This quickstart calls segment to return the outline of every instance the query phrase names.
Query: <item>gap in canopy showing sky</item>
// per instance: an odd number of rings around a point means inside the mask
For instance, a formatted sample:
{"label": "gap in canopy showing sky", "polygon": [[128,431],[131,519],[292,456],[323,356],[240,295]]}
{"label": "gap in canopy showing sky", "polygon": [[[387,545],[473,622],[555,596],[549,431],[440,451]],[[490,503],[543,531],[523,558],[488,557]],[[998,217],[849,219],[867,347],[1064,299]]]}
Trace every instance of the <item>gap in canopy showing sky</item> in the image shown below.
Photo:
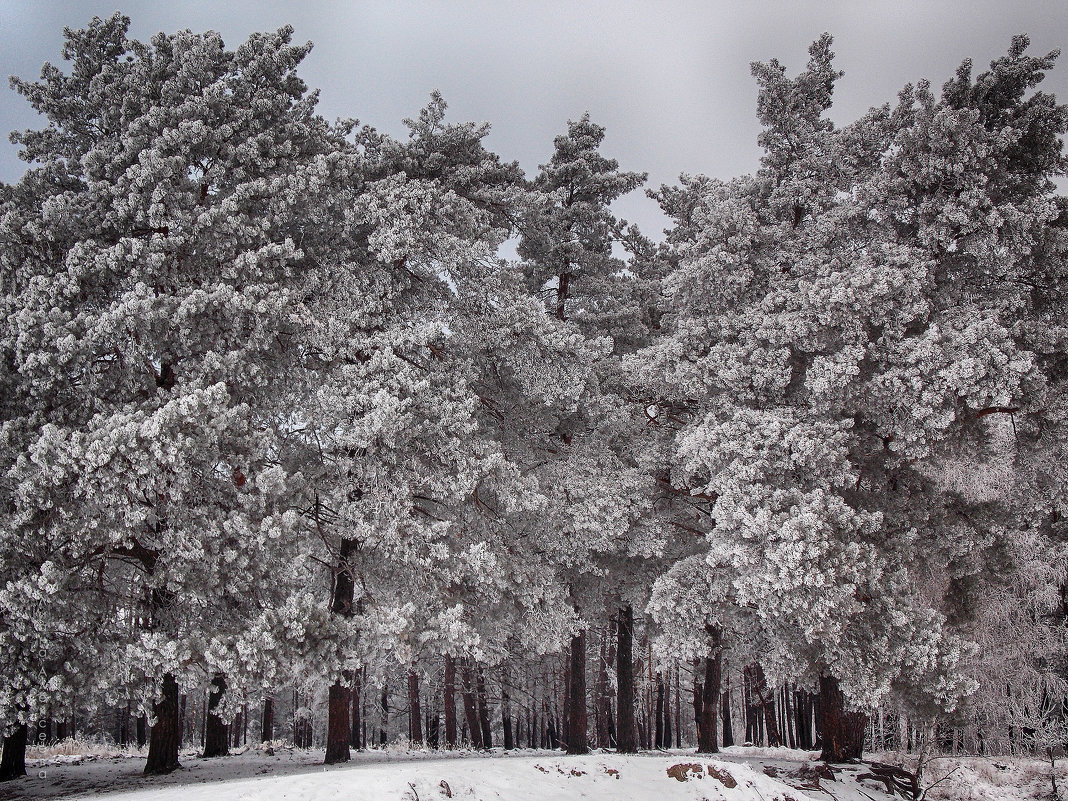
{"label": "gap in canopy showing sky", "polygon": [[[83,27],[94,15],[108,16],[117,8],[132,18],[132,36],[145,40],[156,32],[220,30],[228,46],[235,47],[251,32],[293,24],[296,41],[316,43],[299,71],[310,87],[321,89],[320,111],[327,117],[352,116],[389,133],[403,136],[402,118],[415,115],[435,88],[443,92],[453,120],[488,120],[494,127],[487,144],[532,175],[551,152],[553,137],[585,111],[608,130],[603,152],[618,159],[623,168],[648,171],[650,188],[676,181],[680,173],[702,173],[727,179],[758,167],[756,87],[748,69],[751,61],[778,58],[792,75],[805,67],[808,44],[826,30],[835,36],[836,65],[847,73],[837,86],[831,118],[843,125],[873,106],[893,101],[902,85],[926,77],[938,88],[968,56],[978,72],[1006,50],[1014,33],[1030,34],[1033,54],[1068,47],[1068,4],[1061,0],[937,2],[919,0],[850,2],[784,0],[757,2],[319,2],[192,2],[4,0],[0,5],[0,74],[35,78],[45,60],[61,65],[62,27]],[[637,192],[615,203],[616,211],[657,239],[666,221],[652,202]],[[0,130],[8,131],[42,124],[24,100],[7,89],[0,105]],[[16,181],[26,167],[6,139],[0,143],[0,180]],[[1063,57],[1042,88],[1068,99],[1068,65]]]}

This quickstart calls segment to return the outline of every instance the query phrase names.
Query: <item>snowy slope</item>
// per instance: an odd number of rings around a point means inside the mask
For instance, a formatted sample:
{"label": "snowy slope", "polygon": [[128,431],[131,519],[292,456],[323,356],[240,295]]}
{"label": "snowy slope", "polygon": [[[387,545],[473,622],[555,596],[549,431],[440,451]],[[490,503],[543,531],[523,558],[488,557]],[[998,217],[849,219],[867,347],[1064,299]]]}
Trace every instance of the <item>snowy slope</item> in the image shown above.
{"label": "snowy slope", "polygon": [[140,778],[143,759],[98,760],[79,764],[36,764],[28,780],[0,788],[0,798],[55,798],[105,794],[109,801],[420,801],[454,798],[466,801],[540,801],[555,799],[585,799],[595,801],[885,801],[890,797],[868,783],[859,785],[852,779],[863,767],[848,767],[832,780],[818,774],[820,767],[807,753],[776,749],[729,749],[714,760],[684,752],[622,756],[608,753],[572,758],[555,751],[481,755],[466,753],[444,755],[419,751],[358,753],[348,765],[322,767],[322,751],[279,751],[274,756],[257,751],[211,760],[183,757],[184,769],[166,778]]}

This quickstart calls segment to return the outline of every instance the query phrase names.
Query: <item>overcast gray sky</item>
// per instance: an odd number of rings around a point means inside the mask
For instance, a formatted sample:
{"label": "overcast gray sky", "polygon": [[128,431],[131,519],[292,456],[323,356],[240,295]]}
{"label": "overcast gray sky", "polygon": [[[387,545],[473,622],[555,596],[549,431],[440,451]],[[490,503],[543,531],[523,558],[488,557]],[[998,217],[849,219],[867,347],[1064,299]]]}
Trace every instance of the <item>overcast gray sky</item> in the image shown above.
{"label": "overcast gray sky", "polygon": [[[776,57],[794,74],[805,66],[807,45],[826,30],[835,36],[836,65],[847,74],[838,84],[831,116],[840,124],[854,119],[870,107],[894,99],[901,86],[925,76],[940,87],[964,57],[972,57],[978,70],[1006,51],[1012,34],[1029,33],[1034,53],[1068,48],[1068,3],[1064,0],[939,2],[935,0],[672,2],[665,1],[413,2],[198,0],[0,0],[0,74],[36,78],[44,61],[61,62],[62,27],[83,27],[92,17],[120,10],[132,18],[132,35],[143,40],[160,30],[218,30],[233,48],[252,32],[294,24],[296,40],[316,43],[300,72],[308,85],[322,89],[320,111],[329,118],[350,116],[390,133],[403,133],[402,118],[414,115],[435,88],[443,92],[453,120],[489,120],[494,126],[488,145],[532,174],[551,152],[552,138],[586,110],[608,130],[603,152],[618,159],[624,168],[649,171],[649,186],[674,182],[682,171],[726,178],[755,170],[758,160],[755,88],[748,63]],[[657,238],[664,221],[653,204],[636,193],[616,203],[617,211]],[[0,106],[0,127],[4,132],[42,124],[22,98],[5,88]],[[15,181],[25,168],[6,138],[0,144],[0,180]],[[1068,100],[1068,57],[1062,59],[1043,87]]]}

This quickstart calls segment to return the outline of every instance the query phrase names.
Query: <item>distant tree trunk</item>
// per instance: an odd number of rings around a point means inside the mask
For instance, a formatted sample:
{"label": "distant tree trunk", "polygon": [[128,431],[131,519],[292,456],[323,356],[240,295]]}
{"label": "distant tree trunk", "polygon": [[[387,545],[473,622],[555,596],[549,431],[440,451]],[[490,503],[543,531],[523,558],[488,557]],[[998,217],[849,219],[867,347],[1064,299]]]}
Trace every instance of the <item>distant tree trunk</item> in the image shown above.
{"label": "distant tree trunk", "polygon": [[822,714],[822,731],[823,749],[820,758],[826,762],[837,763],[860,760],[862,756],[867,725],[867,717],[864,713],[846,710],[844,698],[836,678],[828,676],[820,676],[820,706]]}
{"label": "distant tree trunk", "polygon": [[455,693],[455,663],[451,655],[445,654],[443,693],[446,746],[450,749],[455,748],[457,743],[457,727]]}
{"label": "distant tree trunk", "polygon": [[462,673],[462,699],[471,747],[479,750],[484,747],[481,724],[479,718],[474,673],[470,660],[465,658],[463,662]]}
{"label": "distant tree trunk", "polygon": [[489,712],[484,670],[481,664],[477,664],[475,669],[477,697],[479,714],[479,721],[482,734],[483,747],[488,749],[493,747],[491,721]]}
{"label": "distant tree trunk", "polygon": [[[350,760],[351,718],[350,720],[352,672],[346,671],[330,686],[329,695],[325,764],[335,764]],[[354,613],[354,593],[355,583],[350,562],[356,551],[357,543],[356,539],[341,537],[338,564],[334,573],[331,600],[331,613],[344,618],[351,618]],[[316,495],[316,520],[319,514],[319,499]]]}
{"label": "distant tree trunk", "polygon": [[186,723],[187,713],[187,694],[181,693],[179,700],[178,733],[179,748],[181,748],[183,741],[183,737]]}
{"label": "distant tree trunk", "polygon": [[675,697],[675,708],[674,712],[675,720],[675,747],[681,749],[682,747],[682,731],[681,700],[682,696],[681,681],[681,674],[679,662],[677,660],[674,667]]}
{"label": "distant tree trunk", "polygon": [[419,746],[423,745],[422,718],[418,677],[414,670],[409,670],[408,677],[409,713],[410,721],[410,734],[412,743]]}
{"label": "distant tree trunk", "polygon": [[607,667],[608,651],[607,647],[608,629],[603,627],[600,632],[597,671],[596,700],[594,709],[595,719],[595,741],[597,746],[603,748],[609,746],[608,720],[611,714],[608,690],[608,680]]}
{"label": "distant tree trunk", "polygon": [[161,698],[153,704],[153,713],[156,723],[151,730],[148,757],[144,771],[144,775],[156,775],[170,773],[181,766],[178,759],[179,746],[178,715],[178,702],[179,690],[176,678],[170,672],[163,677]]}
{"label": "distant tree trunk", "polygon": [[586,633],[584,629],[571,639],[571,655],[569,677],[569,690],[568,705],[569,711],[567,741],[567,753],[579,755],[589,753],[587,728],[588,724],[588,717],[586,691]]}
{"label": "distant tree trunk", "polygon": [[619,610],[617,629],[616,660],[617,668],[617,683],[616,728],[617,752],[622,753],[637,753],[637,744],[634,703],[633,631],[634,627],[633,608],[630,604]]}
{"label": "distant tree trunk", "polygon": [[18,725],[10,735],[3,738],[2,756],[0,754],[0,782],[12,780],[26,775],[26,751],[28,735],[27,725],[23,723]]}
{"label": "distant tree trunk", "polygon": [[782,698],[784,725],[787,732],[787,740],[790,748],[797,748],[797,739],[795,723],[795,710],[793,704],[793,695],[792,691],[788,685],[784,685],[782,692]]}
{"label": "distant tree trunk", "polygon": [[273,698],[264,698],[261,719],[261,742],[268,742],[273,740],[274,718],[274,707]]}
{"label": "distant tree trunk", "polygon": [[723,686],[722,697],[722,743],[723,747],[729,747],[734,745],[732,721],[730,703],[730,694],[729,675],[724,672],[721,665],[721,673]]}
{"label": "distant tree trunk", "polygon": [[389,701],[388,686],[383,686],[381,696],[381,715],[379,739],[380,746],[385,746],[388,741]]}
{"label": "distant tree trunk", "polygon": [[517,746],[513,734],[513,720],[511,708],[509,686],[508,688],[509,676],[506,668],[502,668],[500,685],[501,689],[501,713],[503,740],[503,746],[506,751],[512,750]]}
{"label": "distant tree trunk", "polygon": [[149,736],[148,729],[147,716],[143,713],[136,718],[135,725],[135,735],[138,748],[143,748],[148,742]]}
{"label": "distant tree trunk", "polygon": [[694,659],[692,664],[694,668],[694,674],[692,696],[692,701],[695,729],[699,743],[701,740],[701,736],[703,693],[703,683],[700,670],[701,664],[701,659]]}
{"label": "distant tree trunk", "polygon": [[664,685],[663,733],[663,748],[670,749],[672,745],[672,729],[671,720],[672,716],[671,697],[671,672],[670,668],[666,673]]}
{"label": "distant tree trunk", "polygon": [[654,739],[654,748],[659,749],[664,749],[664,736],[665,689],[662,672],[658,671],[656,674],[656,695],[655,708]]}
{"label": "distant tree trunk", "polygon": [[427,738],[428,747],[438,750],[441,746],[440,739],[440,719],[439,714],[436,709],[433,711],[428,711],[426,720]]}
{"label": "distant tree trunk", "polygon": [[208,714],[203,758],[222,756],[229,754],[229,734],[228,727],[215,712],[226,690],[226,682],[225,675],[221,673],[216,673],[213,678],[209,697]]}
{"label": "distant tree trunk", "polygon": [[350,747],[356,750],[363,750],[365,746],[362,735],[362,704],[363,670],[354,671],[353,684],[351,692],[351,715],[350,738]]}
{"label": "distant tree trunk", "polygon": [[698,753],[718,753],[717,739],[718,715],[720,701],[722,652],[722,631],[719,627],[709,625],[705,628],[711,642],[711,650],[705,661],[705,672],[702,685],[701,716],[699,728]]}

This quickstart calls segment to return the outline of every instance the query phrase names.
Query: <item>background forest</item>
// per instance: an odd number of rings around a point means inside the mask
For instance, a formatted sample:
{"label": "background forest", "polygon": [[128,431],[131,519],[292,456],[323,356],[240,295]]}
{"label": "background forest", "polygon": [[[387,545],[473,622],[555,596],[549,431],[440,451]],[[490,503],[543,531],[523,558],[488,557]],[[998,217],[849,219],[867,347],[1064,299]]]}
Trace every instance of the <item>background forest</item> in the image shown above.
{"label": "background forest", "polygon": [[253,36],[232,51],[214,33],[128,38],[129,20],[118,15],[66,33],[65,64],[12,84],[48,122],[14,135],[30,168],[18,183],[0,186],[0,715],[5,728],[0,779],[22,774],[27,742],[81,734],[149,744],[146,774],[175,770],[183,741],[217,755],[247,737],[325,745],[327,763],[400,736],[432,745],[642,749],[689,744],[705,753],[741,740],[821,749],[829,762],[858,758],[865,747],[1054,753],[1068,737],[1068,453],[1068,203],[1052,182],[1066,172],[1067,108],[1038,87],[1058,54],[1029,55],[1024,35],[979,75],[968,61],[938,90],[922,81],[842,128],[827,119],[836,78],[829,35],[813,43],[806,69],[793,77],[776,60],[753,64],[764,157],[757,173],[725,181],[690,175],[650,192],[673,223],[660,244],[613,215],[611,203],[645,182],[600,151],[606,131],[586,116],[566,124],[534,177],[483,147],[488,125],[450,122],[436,93],[398,140],[354,121],[327,122],[296,70],[312,46],[293,44],[291,28]]}

